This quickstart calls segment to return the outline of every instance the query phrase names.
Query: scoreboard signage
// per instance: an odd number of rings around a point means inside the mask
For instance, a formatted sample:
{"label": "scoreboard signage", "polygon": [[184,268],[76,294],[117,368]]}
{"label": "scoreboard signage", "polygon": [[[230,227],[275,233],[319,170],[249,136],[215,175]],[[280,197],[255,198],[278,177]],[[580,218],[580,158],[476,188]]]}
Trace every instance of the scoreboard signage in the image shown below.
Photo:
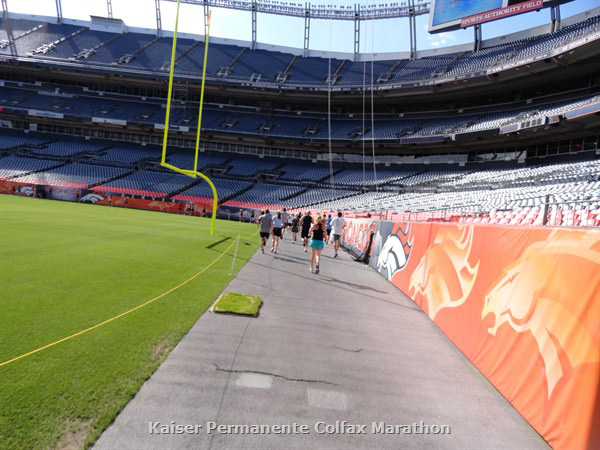
{"label": "scoreboard signage", "polygon": [[463,18],[486,12],[492,10],[502,8],[504,6],[504,0],[483,0],[479,1],[463,0],[434,0],[430,16],[430,32],[439,28],[444,28],[448,26],[455,25]]}
{"label": "scoreboard signage", "polygon": [[543,8],[544,0],[531,0],[522,3],[478,14],[461,19],[461,28],[464,28],[482,23],[491,21],[507,17],[518,14],[540,9]]}
{"label": "scoreboard signage", "polygon": [[429,32],[434,32],[464,28],[499,19],[544,8],[550,6],[568,2],[573,0],[459,0],[432,0],[431,9],[429,19]]}

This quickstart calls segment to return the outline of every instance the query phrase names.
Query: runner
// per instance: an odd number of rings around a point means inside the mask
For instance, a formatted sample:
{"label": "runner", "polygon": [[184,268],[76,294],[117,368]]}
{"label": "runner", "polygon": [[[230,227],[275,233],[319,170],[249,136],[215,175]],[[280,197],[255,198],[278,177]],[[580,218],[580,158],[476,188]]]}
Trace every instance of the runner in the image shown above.
{"label": "runner", "polygon": [[287,213],[289,214],[287,228],[290,228],[291,230],[292,222],[294,215],[291,213]]}
{"label": "runner", "polygon": [[282,236],[282,213],[278,212],[276,217],[273,218],[272,223],[272,236],[273,236],[271,252],[276,254],[278,246],[279,240]]}
{"label": "runner", "polygon": [[273,221],[270,213],[268,209],[258,218],[257,223],[260,227],[261,246],[261,250],[264,255],[264,247],[266,246],[270,233],[271,235]]}
{"label": "runner", "polygon": [[327,233],[325,242],[328,244],[329,244],[330,237],[332,229],[331,223],[332,221],[331,214],[329,214],[327,220],[326,233]]}
{"label": "runner", "polygon": [[282,212],[280,213],[282,222],[282,234],[281,238],[283,239],[285,232],[285,231],[288,226],[290,215],[287,211],[288,210],[284,207]]}
{"label": "runner", "polygon": [[295,243],[297,240],[297,235],[299,230],[299,226],[301,217],[301,213],[297,213],[292,220],[291,229],[292,235],[292,239],[293,237],[292,243]]}
{"label": "runner", "polygon": [[316,261],[316,267],[314,271],[315,274],[319,274],[320,268],[320,259],[322,250],[324,246],[324,242],[325,230],[326,219],[320,216],[319,216],[316,223],[312,227],[310,231],[312,235],[312,238],[310,242],[311,251],[310,268],[310,272],[313,273],[313,266]]}
{"label": "runner", "polygon": [[303,240],[304,250],[306,254],[307,252],[308,244],[308,240],[311,227],[314,221],[309,210],[301,219],[300,222],[302,228],[301,231],[301,237]]}
{"label": "runner", "polygon": [[344,228],[345,228],[345,221],[342,216],[343,216],[342,212],[338,212],[338,217],[334,218],[331,222],[332,231],[334,244],[334,252],[335,250],[334,258],[337,258],[339,249],[341,236]]}

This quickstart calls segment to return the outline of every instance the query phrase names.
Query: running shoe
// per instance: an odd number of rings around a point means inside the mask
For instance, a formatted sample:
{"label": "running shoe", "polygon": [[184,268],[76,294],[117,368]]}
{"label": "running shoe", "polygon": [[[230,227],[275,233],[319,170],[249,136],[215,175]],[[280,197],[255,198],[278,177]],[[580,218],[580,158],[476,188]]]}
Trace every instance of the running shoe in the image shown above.
{"label": "running shoe", "polygon": [[320,268],[319,269],[319,264],[316,265],[316,269],[315,273],[318,274],[319,274]]}

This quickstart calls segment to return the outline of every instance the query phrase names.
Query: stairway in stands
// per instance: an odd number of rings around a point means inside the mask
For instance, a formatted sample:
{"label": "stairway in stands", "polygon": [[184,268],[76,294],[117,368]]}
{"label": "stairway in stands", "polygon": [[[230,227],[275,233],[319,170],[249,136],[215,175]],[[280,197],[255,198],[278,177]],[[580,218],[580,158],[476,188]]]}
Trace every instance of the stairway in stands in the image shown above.
{"label": "stairway in stands", "polygon": [[134,173],[134,170],[132,170],[120,175],[107,179],[101,181],[93,184],[88,185],[88,189],[92,188],[93,187],[109,183],[116,180],[124,178]]}

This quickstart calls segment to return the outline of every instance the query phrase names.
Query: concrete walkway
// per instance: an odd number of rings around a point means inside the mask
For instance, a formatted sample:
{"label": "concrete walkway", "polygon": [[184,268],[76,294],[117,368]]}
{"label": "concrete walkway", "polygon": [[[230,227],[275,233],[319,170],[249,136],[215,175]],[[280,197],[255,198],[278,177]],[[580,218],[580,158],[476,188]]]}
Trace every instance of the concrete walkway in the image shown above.
{"label": "concrete walkway", "polygon": [[[320,276],[309,273],[306,256],[301,245],[283,241],[278,255],[257,253],[226,289],[232,291],[263,296],[264,304],[259,318],[245,318],[207,313],[202,316],[154,375],[150,378],[97,442],[96,449],[231,448],[283,449],[328,448],[450,448],[463,449],[502,448],[548,448],[542,439],[437,328],[423,312],[375,271],[354,261],[344,253],[334,260],[331,245],[325,249]],[[208,429],[218,425],[265,425],[262,430]],[[443,425],[450,427],[450,434],[433,434]],[[385,422],[394,433],[383,434],[380,422]],[[277,434],[274,425],[288,425],[284,434]]]}

